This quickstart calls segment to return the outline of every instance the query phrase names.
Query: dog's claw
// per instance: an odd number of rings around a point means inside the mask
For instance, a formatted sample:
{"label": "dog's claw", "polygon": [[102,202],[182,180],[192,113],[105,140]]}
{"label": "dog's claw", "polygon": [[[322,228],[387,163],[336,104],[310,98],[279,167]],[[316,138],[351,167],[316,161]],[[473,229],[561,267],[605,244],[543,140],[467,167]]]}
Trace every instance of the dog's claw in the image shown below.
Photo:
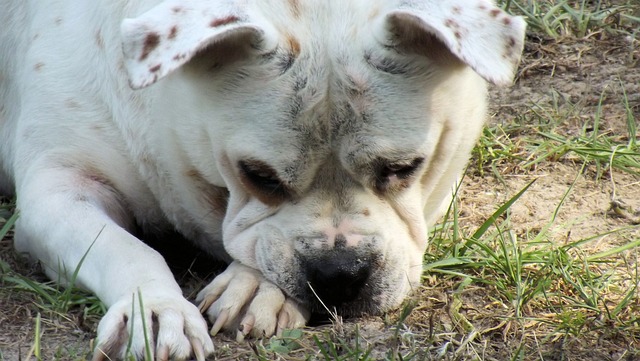
{"label": "dog's claw", "polygon": [[236,334],[236,342],[238,343],[242,343],[244,341],[245,337],[245,336],[242,331],[238,330]]}
{"label": "dog's claw", "polygon": [[219,314],[217,318],[210,331],[210,336],[215,336],[222,328],[226,323],[229,317],[229,310],[227,309],[223,309]]}
{"label": "dog's claw", "polygon": [[197,361],[205,361],[205,353],[204,348],[201,342],[197,339],[192,339],[191,342],[193,353]]}
{"label": "dog's claw", "polygon": [[278,337],[282,335],[283,330],[287,328],[289,323],[289,315],[287,311],[283,310],[279,313],[277,323],[276,334]]}
{"label": "dog's claw", "polygon": [[254,326],[255,322],[255,316],[252,314],[247,314],[243,319],[240,324],[238,333],[236,338],[238,342],[239,342],[243,341],[246,336],[250,334]]}
{"label": "dog's claw", "polygon": [[210,295],[205,296],[198,307],[200,312],[204,314],[214,302],[218,299],[217,295],[210,294]]}

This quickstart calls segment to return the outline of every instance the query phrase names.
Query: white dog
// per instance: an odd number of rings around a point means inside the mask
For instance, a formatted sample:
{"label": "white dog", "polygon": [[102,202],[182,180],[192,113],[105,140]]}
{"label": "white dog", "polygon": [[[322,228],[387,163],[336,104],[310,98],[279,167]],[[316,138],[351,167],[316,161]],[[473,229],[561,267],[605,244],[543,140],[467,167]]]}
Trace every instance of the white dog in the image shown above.
{"label": "white dog", "polygon": [[[147,330],[157,359],[196,357],[201,360],[214,349],[202,311],[213,321],[212,335],[222,329],[238,330],[239,336],[269,336],[284,328],[303,326],[310,312],[323,311],[322,303],[344,315],[380,312],[397,306],[420,281],[422,257],[427,243],[427,228],[450,201],[452,189],[484,124],[486,81],[509,84],[519,60],[524,38],[524,20],[509,16],[487,0],[110,0],[70,1],[0,0],[0,192],[16,195],[20,216],[15,235],[15,248],[39,260],[50,278],[68,280],[79,267],[76,284],[94,292],[110,309],[99,324],[96,359],[123,357],[131,338],[131,352],[142,358]],[[174,228],[203,249],[231,264],[199,294],[200,310],[184,298],[162,256],[138,239],[133,232],[157,233]]]}

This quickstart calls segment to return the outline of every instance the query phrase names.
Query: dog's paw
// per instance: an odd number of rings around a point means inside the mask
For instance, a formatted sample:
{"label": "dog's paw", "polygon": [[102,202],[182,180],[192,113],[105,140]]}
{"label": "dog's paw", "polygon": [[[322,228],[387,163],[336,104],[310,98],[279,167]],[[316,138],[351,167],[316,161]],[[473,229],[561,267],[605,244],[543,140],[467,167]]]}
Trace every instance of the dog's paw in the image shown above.
{"label": "dog's paw", "polygon": [[286,296],[277,286],[265,279],[259,271],[234,262],[197,295],[196,301],[200,303],[200,311],[207,314],[213,325],[211,329],[211,336],[222,330],[237,330],[237,339],[242,340],[245,336],[260,337],[267,337],[280,333],[285,329],[298,328],[304,326],[309,318],[309,312],[295,301]]}
{"label": "dog's paw", "polygon": [[[211,338],[208,333],[206,322],[195,305],[189,302],[180,295],[171,296],[140,293],[135,295],[130,299],[124,299],[111,306],[106,314],[99,323],[96,347],[94,351],[93,361],[119,359],[147,359],[149,354],[153,360],[183,360],[193,356],[199,361],[204,361],[206,356],[212,353],[214,349]],[[141,311],[140,295],[143,301]]]}

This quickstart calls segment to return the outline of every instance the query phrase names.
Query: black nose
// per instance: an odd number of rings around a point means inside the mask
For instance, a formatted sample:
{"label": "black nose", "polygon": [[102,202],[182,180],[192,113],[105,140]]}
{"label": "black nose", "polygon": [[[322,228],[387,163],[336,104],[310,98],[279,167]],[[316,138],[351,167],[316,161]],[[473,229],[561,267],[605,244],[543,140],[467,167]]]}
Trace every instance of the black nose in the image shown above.
{"label": "black nose", "polygon": [[356,299],[369,279],[371,271],[371,261],[366,257],[358,256],[350,252],[332,252],[331,255],[308,261],[306,269],[307,279],[312,289],[311,296],[317,295],[326,306],[338,306],[342,304]]}

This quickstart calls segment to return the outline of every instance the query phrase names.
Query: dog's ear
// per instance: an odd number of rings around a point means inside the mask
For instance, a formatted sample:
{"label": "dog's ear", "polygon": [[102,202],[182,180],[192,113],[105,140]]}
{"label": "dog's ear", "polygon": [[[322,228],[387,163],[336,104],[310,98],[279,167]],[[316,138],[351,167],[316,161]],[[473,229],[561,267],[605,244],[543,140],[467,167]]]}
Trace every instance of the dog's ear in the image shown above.
{"label": "dog's ear", "polygon": [[222,48],[229,49],[229,42],[244,42],[243,47],[248,42],[258,45],[269,37],[264,33],[274,31],[264,22],[257,21],[249,16],[247,10],[240,6],[241,1],[227,0],[166,0],[138,17],[124,20],[121,27],[125,65],[128,73],[130,86],[134,89],[149,86],[189,61],[199,52],[206,48],[214,51],[219,44]]}
{"label": "dog's ear", "polygon": [[456,58],[467,64],[486,80],[496,84],[510,84],[517,68],[523,47],[526,24],[522,18],[510,16],[487,0],[470,1],[466,0],[405,0],[403,4],[389,12],[384,19],[386,34],[392,34],[390,40],[397,49],[423,54],[438,62],[447,62]]}

